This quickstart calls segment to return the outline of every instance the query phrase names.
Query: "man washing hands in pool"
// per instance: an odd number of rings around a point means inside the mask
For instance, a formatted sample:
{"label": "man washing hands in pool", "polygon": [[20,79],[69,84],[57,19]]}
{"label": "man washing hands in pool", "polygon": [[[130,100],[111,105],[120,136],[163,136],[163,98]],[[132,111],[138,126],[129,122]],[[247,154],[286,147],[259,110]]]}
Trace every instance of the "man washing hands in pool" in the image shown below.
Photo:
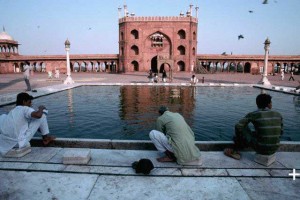
{"label": "man washing hands in pool", "polygon": [[0,152],[3,156],[10,150],[14,148],[18,148],[20,149],[28,146],[29,142],[38,130],[42,135],[42,141],[45,146],[52,142],[56,138],[53,136],[49,136],[49,129],[47,120],[46,116],[47,112],[45,106],[40,106],[36,112],[32,107],[31,109],[33,97],[27,93],[19,93],[17,96],[16,107],[10,111],[7,115],[5,114],[0,116]]}
{"label": "man washing hands in pool", "polygon": [[167,107],[161,106],[159,110],[160,118],[159,116],[156,122],[156,130],[152,130],[149,135],[150,138],[154,144],[158,151],[165,154],[165,156],[157,159],[160,162],[176,162],[182,165],[195,161],[200,160],[200,150],[196,147],[195,142],[195,138],[194,133],[184,119],[179,113],[174,113],[169,111]]}

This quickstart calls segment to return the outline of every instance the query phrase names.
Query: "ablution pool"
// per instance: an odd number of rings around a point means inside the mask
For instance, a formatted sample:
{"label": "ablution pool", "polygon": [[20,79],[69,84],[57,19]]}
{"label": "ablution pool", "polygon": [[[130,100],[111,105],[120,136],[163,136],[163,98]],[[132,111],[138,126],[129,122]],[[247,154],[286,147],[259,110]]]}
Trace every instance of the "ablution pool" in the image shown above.
{"label": "ablution pool", "polygon": [[[246,86],[224,87],[201,87],[179,86],[82,86],[49,95],[40,97],[33,100],[33,107],[36,108],[40,105],[45,105],[49,111],[48,120],[51,133],[59,138],[78,138],[101,139],[140,140],[149,140],[148,133],[155,128],[155,121],[159,115],[158,110],[161,105],[167,105],[170,111],[181,113],[194,132],[197,141],[231,141],[234,133],[234,127],[235,123],[249,112],[253,111],[257,109],[255,101],[256,96],[261,93],[261,89]],[[271,91],[265,91],[272,96],[273,110],[277,110],[282,114],[284,121],[284,133],[281,139],[283,141],[300,141],[300,97]],[[7,113],[16,105],[9,105],[0,107],[0,114]],[[172,89],[177,89],[181,96],[177,98],[170,97],[172,94]]]}

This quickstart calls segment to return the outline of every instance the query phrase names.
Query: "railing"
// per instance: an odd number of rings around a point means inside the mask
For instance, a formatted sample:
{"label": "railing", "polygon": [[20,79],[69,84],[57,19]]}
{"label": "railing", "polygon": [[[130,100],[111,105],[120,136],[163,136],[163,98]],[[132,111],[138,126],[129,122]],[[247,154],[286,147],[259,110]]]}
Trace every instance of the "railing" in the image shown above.
{"label": "railing", "polygon": [[178,21],[193,22],[197,23],[198,21],[198,19],[194,17],[189,17],[171,16],[149,16],[147,17],[124,17],[119,19],[119,23],[127,22],[138,21],[171,21]]}

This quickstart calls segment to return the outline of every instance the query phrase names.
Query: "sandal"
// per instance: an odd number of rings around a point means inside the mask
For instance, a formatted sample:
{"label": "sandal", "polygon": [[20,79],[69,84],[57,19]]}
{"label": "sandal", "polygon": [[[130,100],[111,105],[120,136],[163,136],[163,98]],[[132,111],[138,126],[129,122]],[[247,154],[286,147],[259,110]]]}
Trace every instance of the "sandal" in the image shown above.
{"label": "sandal", "polygon": [[44,137],[43,140],[43,144],[46,146],[51,142],[55,140],[57,138],[54,136],[48,136],[48,135]]}
{"label": "sandal", "polygon": [[240,160],[241,158],[240,153],[236,151],[234,151],[234,150],[230,148],[226,148],[225,150],[224,148],[224,154],[229,157],[233,158],[237,160]]}

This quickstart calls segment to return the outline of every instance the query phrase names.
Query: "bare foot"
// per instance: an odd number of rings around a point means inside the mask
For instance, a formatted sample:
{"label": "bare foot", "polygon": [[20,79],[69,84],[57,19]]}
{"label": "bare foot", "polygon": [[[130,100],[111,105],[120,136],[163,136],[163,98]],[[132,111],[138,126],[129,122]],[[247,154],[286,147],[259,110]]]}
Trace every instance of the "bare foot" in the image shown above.
{"label": "bare foot", "polygon": [[46,146],[51,142],[55,140],[56,138],[57,137],[53,136],[46,135],[43,139],[43,144]]}
{"label": "bare foot", "polygon": [[160,162],[175,162],[175,160],[170,158],[167,156],[159,158],[157,158],[157,161]]}

